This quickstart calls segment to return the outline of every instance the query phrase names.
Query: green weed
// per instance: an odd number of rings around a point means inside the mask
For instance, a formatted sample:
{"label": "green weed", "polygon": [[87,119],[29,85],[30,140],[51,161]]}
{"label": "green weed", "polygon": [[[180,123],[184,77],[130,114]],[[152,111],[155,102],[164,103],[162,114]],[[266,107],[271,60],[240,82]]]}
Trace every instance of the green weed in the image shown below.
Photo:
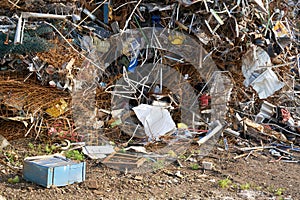
{"label": "green weed", "polygon": [[29,141],[28,146],[32,151],[34,149],[34,145],[30,142]]}
{"label": "green weed", "polygon": [[243,184],[239,187],[243,190],[249,190],[250,188],[250,184],[248,183],[244,183],[246,184]]}
{"label": "green weed", "polygon": [[280,196],[282,195],[285,190],[284,188],[277,188],[274,192],[275,195]]}
{"label": "green weed", "polygon": [[186,158],[187,157],[183,154],[182,154],[178,156],[178,160],[179,159],[185,160]]}
{"label": "green weed", "polygon": [[20,180],[19,176],[15,176],[14,178],[10,178],[9,177],[8,182],[13,184],[21,182],[20,181]]}
{"label": "green weed", "polygon": [[165,164],[164,160],[156,160],[158,161],[154,163],[153,168],[154,170],[158,170],[164,168]]}
{"label": "green weed", "polygon": [[221,188],[228,188],[232,182],[228,177],[225,179],[219,180],[218,183]]}
{"label": "green weed", "polygon": [[198,170],[199,168],[199,164],[195,163],[194,163],[190,165],[190,168],[193,170]]}
{"label": "green weed", "polygon": [[46,153],[48,154],[52,154],[53,152],[57,147],[54,145],[50,145],[46,144],[45,149]]}
{"label": "green weed", "polygon": [[77,150],[68,150],[70,151],[66,151],[65,154],[66,158],[70,158],[69,159],[81,161],[84,160],[84,155],[80,152]]}

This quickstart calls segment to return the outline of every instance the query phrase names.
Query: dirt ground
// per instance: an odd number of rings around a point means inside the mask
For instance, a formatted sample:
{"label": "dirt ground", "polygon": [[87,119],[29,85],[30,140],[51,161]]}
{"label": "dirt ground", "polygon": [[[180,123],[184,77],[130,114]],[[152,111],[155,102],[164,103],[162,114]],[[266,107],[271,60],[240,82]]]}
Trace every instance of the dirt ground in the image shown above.
{"label": "dirt ground", "polygon": [[[86,174],[86,181],[62,187],[54,187],[47,189],[22,179],[17,183],[9,183],[8,179],[17,176],[21,176],[22,159],[26,156],[31,154],[28,144],[37,145],[39,142],[29,138],[21,138],[16,140],[10,141],[11,146],[1,152],[0,179],[0,199],[92,199],[300,199],[300,194],[299,190],[300,180],[299,173],[300,165],[295,163],[274,162],[274,158],[270,156],[269,151],[258,152],[247,157],[235,159],[236,154],[234,148],[229,148],[229,152],[226,152],[221,145],[216,145],[213,151],[207,156],[201,159],[197,158],[197,145],[192,145],[188,151],[176,162],[156,171],[140,174],[134,174],[122,172],[108,168],[100,162],[96,160],[85,159],[87,163]],[[191,167],[196,166],[201,165],[202,161],[208,161],[213,163],[213,170],[205,170],[201,167]],[[14,152],[14,162],[8,162],[5,152]],[[14,169],[10,166],[19,167]]]}

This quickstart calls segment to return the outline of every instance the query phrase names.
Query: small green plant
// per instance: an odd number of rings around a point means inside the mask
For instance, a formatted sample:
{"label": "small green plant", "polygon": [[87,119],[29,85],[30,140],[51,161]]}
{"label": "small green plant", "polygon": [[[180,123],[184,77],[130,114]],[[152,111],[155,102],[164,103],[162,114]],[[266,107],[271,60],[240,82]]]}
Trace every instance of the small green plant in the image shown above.
{"label": "small green plant", "polygon": [[261,186],[257,186],[256,185],[255,190],[259,191],[263,189],[263,187]]}
{"label": "small green plant", "polygon": [[236,184],[232,184],[232,188],[237,189],[240,187]]}
{"label": "small green plant", "polygon": [[42,145],[40,144],[38,144],[37,149],[37,154],[39,155],[43,155],[44,153],[42,151]]}
{"label": "small green plant", "polygon": [[69,159],[81,161],[84,160],[84,155],[80,152],[77,150],[70,150],[66,152],[65,153],[66,158],[70,158]]}
{"label": "small green plant", "polygon": [[246,184],[243,184],[239,187],[243,190],[249,190],[250,188],[250,184],[248,183],[244,183]]}
{"label": "small green plant", "polygon": [[274,193],[275,189],[274,190],[274,186],[270,185],[272,186],[268,186],[267,189],[270,193]]}
{"label": "small green plant", "polygon": [[46,143],[45,150],[47,154],[52,154],[53,152],[56,148],[56,146],[54,145],[50,145],[50,146],[47,144]]}
{"label": "small green plant", "polygon": [[30,142],[29,141],[28,146],[32,151],[34,149],[34,145]]}
{"label": "small green plant", "polygon": [[174,151],[170,150],[169,152],[168,150],[168,155],[173,158],[176,158],[177,156],[177,155]]}
{"label": "small green plant", "polygon": [[229,186],[232,182],[228,177],[225,179],[219,180],[218,183],[221,188],[228,188]]}
{"label": "small green plant", "polygon": [[120,149],[121,154],[122,153],[126,153],[126,149],[125,148],[121,148],[123,149]]}
{"label": "small green plant", "polygon": [[178,159],[181,159],[185,160],[186,158],[187,157],[183,154],[182,154],[178,156]]}
{"label": "small green plant", "polygon": [[5,152],[4,154],[6,158],[9,162],[13,164],[15,160],[13,155],[9,152]]}
{"label": "small green plant", "polygon": [[195,163],[194,163],[190,165],[191,169],[194,170],[198,170],[199,168],[199,164]]}
{"label": "small green plant", "polygon": [[37,146],[30,142],[27,144],[29,148],[28,152],[27,150],[28,155],[27,153],[26,157],[29,156],[38,155],[39,153],[37,150]]}
{"label": "small green plant", "polygon": [[15,176],[14,178],[10,178],[9,177],[8,182],[13,184],[21,182],[20,181],[20,180],[19,176]]}
{"label": "small green plant", "polygon": [[218,142],[219,145],[224,146],[224,140],[220,139]]}
{"label": "small green plant", "polygon": [[200,154],[201,152],[201,150],[191,150],[191,154],[196,155]]}
{"label": "small green plant", "polygon": [[163,168],[165,164],[164,160],[156,160],[158,161],[154,163],[153,168],[155,170],[162,169]]}
{"label": "small green plant", "polygon": [[12,165],[16,167],[20,167],[22,164],[22,162],[21,162],[19,157],[18,154],[17,154],[13,151],[7,151],[9,152],[5,152],[4,155],[7,161]]}
{"label": "small green plant", "polygon": [[12,152],[5,152],[4,154],[7,160],[8,161],[13,165],[19,164],[18,163],[18,157],[15,152],[11,151]]}
{"label": "small green plant", "polygon": [[284,188],[277,188],[274,192],[275,195],[280,196],[282,195],[285,190]]}

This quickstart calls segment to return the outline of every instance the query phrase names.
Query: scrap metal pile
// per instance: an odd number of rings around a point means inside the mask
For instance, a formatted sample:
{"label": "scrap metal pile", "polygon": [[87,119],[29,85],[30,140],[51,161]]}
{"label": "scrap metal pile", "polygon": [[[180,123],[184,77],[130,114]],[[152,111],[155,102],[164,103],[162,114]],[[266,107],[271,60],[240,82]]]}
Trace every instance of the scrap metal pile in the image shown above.
{"label": "scrap metal pile", "polygon": [[[145,147],[142,151],[173,157],[182,153],[190,143],[198,143],[204,152],[210,150],[221,134],[228,151],[227,137],[234,137],[232,145],[236,145],[247,139],[244,151],[253,150],[249,147],[258,145],[252,141],[265,143],[261,148],[294,150],[293,145],[300,145],[300,82],[300,9],[300,0],[278,1],[250,0],[215,1],[211,0],[168,0],[159,2],[148,0],[131,1],[67,0],[62,1],[50,0],[29,1],[21,0],[5,0],[0,2],[0,86],[0,123],[24,123],[23,131],[18,130],[25,136],[30,135],[38,138],[67,139],[73,141],[84,141],[87,145],[85,151],[91,157],[102,158],[116,150],[110,146],[112,141],[119,149],[141,144]],[[114,159],[126,159],[118,152],[105,159],[106,164],[112,165]],[[148,159],[157,161],[164,156],[147,155]],[[133,166],[139,166],[145,162],[137,159]],[[91,155],[88,150],[100,152],[99,155]],[[286,159],[291,161],[295,159],[289,153]]]}

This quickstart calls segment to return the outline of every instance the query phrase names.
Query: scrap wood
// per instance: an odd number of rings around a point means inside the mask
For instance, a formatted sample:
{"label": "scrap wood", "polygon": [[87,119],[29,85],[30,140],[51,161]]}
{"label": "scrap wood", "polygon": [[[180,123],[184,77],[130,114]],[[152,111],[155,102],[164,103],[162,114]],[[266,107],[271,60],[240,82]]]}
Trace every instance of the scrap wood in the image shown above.
{"label": "scrap wood", "polygon": [[102,162],[103,163],[114,168],[125,169],[129,169],[137,167],[140,167],[146,160],[146,158],[135,155],[133,155],[126,153],[120,153],[117,152],[113,153],[104,159]]}
{"label": "scrap wood", "polygon": [[262,134],[269,136],[271,136],[271,137],[276,139],[280,141],[287,142],[287,139],[285,135],[281,133],[275,131],[265,127],[265,126],[262,125],[254,122],[250,120],[251,119],[245,117],[243,121],[246,125],[253,128],[257,130]]}
{"label": "scrap wood", "polygon": [[233,158],[233,159],[237,159],[241,158],[246,157],[245,159],[246,159],[251,155],[255,157],[257,157],[257,155],[255,153],[259,151],[262,151],[264,149],[255,149],[257,150],[252,150],[248,153],[243,153],[245,154],[238,155],[234,157]]}
{"label": "scrap wood", "polygon": [[258,147],[250,147],[238,148],[242,151],[247,151],[258,150],[271,149],[275,147],[271,146],[260,146]]}

